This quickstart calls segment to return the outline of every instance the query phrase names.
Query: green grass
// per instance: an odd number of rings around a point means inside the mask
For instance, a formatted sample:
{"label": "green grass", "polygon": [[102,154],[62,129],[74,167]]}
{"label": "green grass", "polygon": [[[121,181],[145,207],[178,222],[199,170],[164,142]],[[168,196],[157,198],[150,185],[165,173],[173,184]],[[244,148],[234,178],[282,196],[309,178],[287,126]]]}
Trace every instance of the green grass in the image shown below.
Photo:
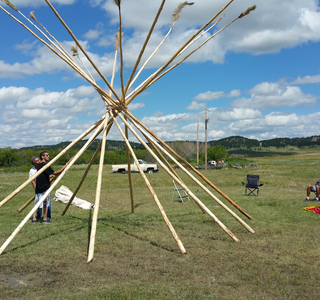
{"label": "green grass", "polygon": [[[233,210],[255,230],[255,234],[249,233],[232,217],[203,192],[196,194],[221,221],[240,239],[240,243],[234,242],[209,216],[202,213],[193,201],[181,203],[176,201],[171,202],[173,183],[163,170],[155,174],[147,174],[170,220],[188,253],[183,256],[168,230],[153,199],[139,174],[133,174],[135,206],[135,213],[131,214],[127,175],[110,173],[111,166],[105,166],[102,188],[101,206],[99,212],[94,259],[90,264],[86,264],[91,213],[72,206],[64,217],[60,215],[64,208],[63,204],[53,202],[53,224],[47,225],[27,223],[0,257],[0,291],[2,299],[201,299],[317,299],[319,294],[320,215],[303,210],[306,186],[320,178],[318,154],[311,152],[297,155],[255,158],[253,162],[259,165],[258,169],[247,168],[239,169],[204,170],[201,172],[255,219],[250,221],[228,204]],[[31,184],[0,209],[0,245],[5,242],[31,208],[27,209],[20,214],[16,212],[33,194]],[[28,177],[27,172],[0,174],[0,199],[5,198]],[[94,203],[98,166],[94,166],[77,196]],[[259,174],[262,185],[259,197],[246,197],[241,182],[246,180],[246,174]],[[86,167],[77,166],[70,170],[61,183],[74,190]],[[200,189],[179,169],[179,174],[193,191]]]}

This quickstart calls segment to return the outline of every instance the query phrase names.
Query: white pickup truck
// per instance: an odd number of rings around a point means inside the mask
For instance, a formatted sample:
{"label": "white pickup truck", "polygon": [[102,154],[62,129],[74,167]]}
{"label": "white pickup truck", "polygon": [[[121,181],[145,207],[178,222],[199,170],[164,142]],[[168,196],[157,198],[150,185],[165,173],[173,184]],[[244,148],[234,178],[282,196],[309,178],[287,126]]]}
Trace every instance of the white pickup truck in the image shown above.
{"label": "white pickup truck", "polygon": [[[143,172],[151,173],[158,172],[159,170],[159,168],[157,164],[147,164],[144,160],[140,159],[138,159],[138,162]],[[128,164],[122,164],[120,165],[112,165],[112,172],[117,172],[126,173],[128,170]],[[131,172],[139,172],[139,170],[135,163],[130,165]]]}

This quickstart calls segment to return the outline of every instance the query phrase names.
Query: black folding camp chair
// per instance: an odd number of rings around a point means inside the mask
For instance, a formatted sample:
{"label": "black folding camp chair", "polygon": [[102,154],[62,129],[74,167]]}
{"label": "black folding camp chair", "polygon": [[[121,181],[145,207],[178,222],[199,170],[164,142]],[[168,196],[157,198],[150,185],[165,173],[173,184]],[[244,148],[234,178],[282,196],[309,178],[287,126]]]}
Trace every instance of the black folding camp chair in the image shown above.
{"label": "black folding camp chair", "polygon": [[[264,184],[258,184],[259,180],[259,175],[247,175],[247,183],[242,182],[242,185],[245,186],[245,195],[248,196],[250,195],[257,196],[259,195],[259,187],[263,185]],[[246,192],[249,191],[249,193]]]}

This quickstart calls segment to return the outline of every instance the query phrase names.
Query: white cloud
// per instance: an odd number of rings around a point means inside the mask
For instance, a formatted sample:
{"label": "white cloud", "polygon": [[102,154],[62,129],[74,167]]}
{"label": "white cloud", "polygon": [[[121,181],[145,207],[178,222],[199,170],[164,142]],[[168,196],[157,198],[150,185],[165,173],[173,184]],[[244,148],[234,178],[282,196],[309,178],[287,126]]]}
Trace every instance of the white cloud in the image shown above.
{"label": "white cloud", "polygon": [[191,110],[204,110],[206,106],[206,103],[203,103],[202,101],[202,103],[198,101],[192,101],[192,102],[188,107],[187,105],[186,109]]}
{"label": "white cloud", "polygon": [[44,93],[44,92],[43,88],[38,88],[33,91],[31,91],[27,88],[23,87],[16,87],[10,86],[12,87],[4,87],[0,88],[0,104],[9,104],[16,101],[23,101],[33,96],[35,96]]}
{"label": "white cloud", "polygon": [[60,127],[67,128],[69,123],[72,118],[73,117],[68,117],[62,120],[60,119],[51,119],[47,122],[46,127],[49,128],[56,127]]}
{"label": "white cloud", "polygon": [[[252,12],[247,16],[237,21],[231,30],[226,30],[193,56],[190,61],[203,61],[210,60],[214,62],[223,62],[225,53],[230,50],[238,52],[250,52],[256,54],[278,52],[283,48],[296,46],[309,41],[320,41],[320,15],[316,0],[270,0],[266,1],[258,1],[256,10]],[[181,37],[190,36],[192,28],[197,28],[211,18],[216,12],[226,4],[223,0],[212,2],[209,7],[206,0],[198,0],[193,6],[187,7],[183,10],[173,32],[172,39],[168,39],[164,45],[164,51],[160,50],[161,54],[167,54],[154,59],[152,65],[165,61],[176,48],[176,42]],[[124,25],[135,30],[135,36],[126,40],[125,46],[132,50],[131,55],[135,58],[140,48],[141,43],[152,22],[159,5],[158,2],[138,0],[125,2],[122,6]],[[151,42],[151,50],[155,44],[161,40],[160,29],[169,28],[172,22],[171,17],[173,11],[181,1],[175,0],[165,4],[154,34],[155,38]],[[232,3],[225,12],[226,16],[219,24],[218,29],[232,20],[253,3],[248,0]],[[117,23],[118,11],[112,0],[108,0],[103,6],[112,17],[112,23]],[[161,36],[166,30],[162,30]],[[144,14],[144,18],[139,17]],[[173,35],[177,32],[177,36]]]}
{"label": "white cloud", "polygon": [[209,113],[208,114],[209,118],[218,121],[216,122],[221,122],[225,123],[234,121],[235,120],[241,120],[258,119],[262,117],[262,113],[260,111],[249,108],[219,108],[217,109],[209,109]]}
{"label": "white cloud", "polygon": [[[72,72],[75,76],[79,77],[80,75],[75,71],[65,62],[57,56],[52,53],[53,52],[46,47],[37,43],[32,43],[29,49],[24,43],[23,51],[25,52],[29,50],[28,54],[34,56],[34,58],[28,62],[22,63],[17,62],[13,64],[9,64],[3,61],[0,61],[0,78],[19,78],[36,74],[50,73],[50,74],[62,71]],[[89,51],[88,50],[88,42],[84,41],[80,41],[82,45],[96,65],[98,65],[101,72],[106,76],[111,75],[113,64],[114,54],[104,54],[103,57]],[[74,59],[76,62],[84,71],[87,75],[86,67],[87,67],[96,80],[101,79],[91,64],[83,54],[79,51],[79,57],[85,65],[86,69],[83,65],[75,56]],[[69,54],[71,54],[71,47],[74,46],[74,42],[69,41],[65,41],[60,43],[66,51],[70,50]]]}
{"label": "white cloud", "polygon": [[249,91],[251,98],[241,98],[236,100],[231,103],[231,107],[238,108],[248,107],[258,109],[264,109],[286,107],[293,107],[301,105],[308,106],[316,106],[317,97],[313,95],[309,94],[304,94],[301,89],[297,86],[283,86],[277,83],[272,83],[264,82],[257,85]]}
{"label": "white cloud", "polygon": [[93,40],[99,38],[100,34],[101,36],[102,31],[90,29],[90,30],[83,35],[83,37],[89,40]]}
{"label": "white cloud", "polygon": [[130,103],[128,106],[129,110],[134,111],[132,110],[136,110],[136,109],[144,107],[146,105],[143,103]]}
{"label": "white cloud", "polygon": [[[320,15],[316,0],[269,0],[257,2],[257,9],[245,17],[237,21],[236,25],[217,36],[204,47],[191,56],[187,61],[192,62],[212,61],[221,64],[227,51],[246,52],[257,54],[278,52],[283,48],[296,46],[309,41],[320,41]],[[222,7],[226,4],[224,0],[218,0],[208,6],[207,0],[198,0],[194,5],[185,7],[171,34],[160,48],[157,54],[146,67],[158,67],[168,60],[188,38],[192,36],[198,28],[208,20]],[[122,7],[122,18],[124,26],[125,35],[123,39],[123,46],[126,66],[132,66],[135,61],[158,9],[159,3],[154,1],[136,0],[138,1],[124,1]],[[71,71],[67,65],[46,50],[44,53],[43,47],[39,47],[37,52],[33,46],[34,59],[29,62],[10,64],[4,61],[0,61],[0,77],[10,77],[15,78],[28,75],[57,72],[63,70]],[[181,1],[175,0],[166,3],[144,55],[144,60],[152,53],[172,24],[171,15]],[[98,45],[103,46],[108,46],[114,43],[114,33],[102,37],[102,26],[98,21],[96,28],[87,28],[83,26],[83,35],[86,39],[91,40],[100,38]],[[110,53],[104,53],[88,52],[92,58],[107,77],[111,74],[113,63],[113,48]],[[225,10],[226,17],[217,25],[218,29],[233,19],[253,3],[248,0],[244,0],[240,3],[236,1]],[[91,0],[90,5],[95,6],[101,5],[111,18],[107,21],[114,25],[118,23],[118,9],[112,0],[103,1],[97,0]],[[18,0],[15,4],[25,6],[45,4],[39,0]],[[52,3],[68,5],[76,2],[72,0],[57,0]],[[27,51],[32,44],[20,44],[20,51]],[[88,62],[83,58],[95,78],[99,78]],[[70,49],[74,42],[66,42],[65,49]],[[81,41],[82,45],[88,51],[88,41]],[[132,35],[128,34],[128,29],[132,30]],[[208,38],[212,33],[207,33]],[[209,95],[198,95],[204,97]]]}
{"label": "white cloud", "polygon": [[313,75],[315,76],[310,76],[300,77],[300,76],[296,79],[289,83],[290,85],[301,84],[309,84],[320,83],[320,75]]}
{"label": "white cloud", "polygon": [[165,114],[163,112],[159,111],[158,111],[154,113],[153,112],[152,116],[157,117],[163,116]]}
{"label": "white cloud", "polygon": [[[14,0],[16,1],[12,1],[12,2],[18,9],[22,7],[38,7],[43,5],[47,5],[44,1],[40,0]],[[50,2],[54,5],[56,4],[63,5],[70,5],[76,2],[76,0],[51,0]]]}
{"label": "white cloud", "polygon": [[234,90],[229,93],[226,93],[222,91],[212,92],[213,91],[208,91],[204,93],[200,93],[200,94],[194,97],[194,100],[200,101],[209,100],[214,100],[225,97],[230,98],[232,98],[240,96],[241,94],[240,90]]}
{"label": "white cloud", "polygon": [[[64,92],[48,92],[41,88],[33,90],[23,87],[0,88],[0,104],[6,108],[0,111],[0,115],[1,125],[4,129],[0,135],[0,139],[2,143],[12,141],[11,137],[7,132],[8,128],[14,136],[16,134],[15,145],[25,145],[25,143],[48,143],[54,140],[71,140],[81,129],[85,130],[87,126],[95,121],[87,122],[89,121],[81,122],[79,119],[90,111],[96,114],[101,108],[105,107],[99,96],[92,86],[81,86],[75,89],[69,89]],[[47,136],[49,129],[53,131],[53,136]],[[39,140],[33,139],[38,136]],[[8,104],[10,98],[12,103]]]}
{"label": "white cloud", "polygon": [[267,115],[263,118],[258,119],[254,120],[242,120],[231,123],[228,127],[230,133],[234,135],[242,135],[247,136],[249,135],[257,139],[267,139],[279,137],[295,137],[304,136],[317,135],[317,128],[320,124],[320,113],[318,112],[313,114],[305,115],[300,116],[294,113],[284,113],[274,112]]}
{"label": "white cloud", "polygon": [[211,139],[216,139],[225,137],[225,132],[221,130],[212,130],[208,131],[208,137]]}
{"label": "white cloud", "polygon": [[40,109],[34,108],[36,109],[24,109],[21,111],[21,115],[26,118],[30,119],[45,120],[52,118],[53,118],[54,112],[49,112],[48,110]]}

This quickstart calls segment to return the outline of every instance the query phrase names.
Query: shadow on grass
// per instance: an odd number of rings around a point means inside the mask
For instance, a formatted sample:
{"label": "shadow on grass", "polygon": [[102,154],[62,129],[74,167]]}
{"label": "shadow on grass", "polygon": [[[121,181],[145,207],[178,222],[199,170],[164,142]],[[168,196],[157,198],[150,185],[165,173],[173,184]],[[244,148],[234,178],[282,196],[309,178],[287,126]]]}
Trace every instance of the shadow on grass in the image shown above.
{"label": "shadow on grass", "polygon": [[110,225],[103,222],[108,220],[105,218],[100,218],[99,221],[102,221],[101,225],[102,224],[107,227],[112,228],[131,237],[135,238],[141,241],[150,243],[152,245],[167,251],[170,252],[178,252],[176,251],[160,245],[158,243],[148,240],[150,239],[143,238],[139,236],[129,232],[121,228],[114,226],[116,225]]}
{"label": "shadow on grass", "polygon": [[[22,249],[26,247],[37,243],[41,241],[45,240],[49,238],[60,234],[65,231],[65,229],[61,229],[56,232],[53,232],[46,235],[28,243],[24,244],[3,252],[3,254],[4,254],[16,251],[17,250]],[[84,228],[84,226],[77,226],[79,227],[74,227],[69,230],[78,231]],[[44,225],[42,226],[46,226],[48,225]]]}
{"label": "shadow on grass", "polygon": [[[118,231],[141,241],[150,243],[152,245],[167,251],[172,252],[177,252],[176,250],[170,249],[166,247],[164,247],[155,242],[148,240],[150,239],[143,238],[139,236],[129,232],[121,228],[117,227],[114,225],[107,224],[106,222],[110,222],[110,218],[98,218],[98,221],[100,221],[100,224]],[[77,217],[73,216],[69,216],[69,218],[71,218],[88,222],[88,238],[87,253],[88,255],[89,248],[91,231],[92,219],[92,214],[91,210],[90,210],[88,219],[84,219]],[[128,215],[130,215],[129,212]]]}
{"label": "shadow on grass", "polygon": [[89,253],[90,239],[91,234],[92,222],[92,209],[89,210],[88,226],[88,237],[87,252],[87,257]]}

